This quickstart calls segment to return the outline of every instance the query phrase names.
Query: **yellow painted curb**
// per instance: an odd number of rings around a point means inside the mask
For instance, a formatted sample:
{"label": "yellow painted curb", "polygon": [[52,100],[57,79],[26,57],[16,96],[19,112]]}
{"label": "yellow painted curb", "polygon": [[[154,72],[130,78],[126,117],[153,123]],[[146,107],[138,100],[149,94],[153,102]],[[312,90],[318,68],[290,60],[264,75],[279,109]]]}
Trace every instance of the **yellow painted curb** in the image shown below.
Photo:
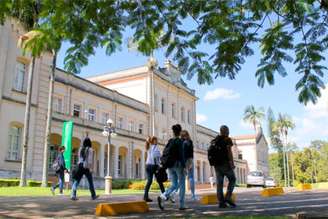
{"label": "yellow painted curb", "polygon": [[266,188],[261,191],[261,196],[265,197],[269,197],[274,196],[283,195],[284,193],[284,191],[282,187],[276,187],[274,188]]}
{"label": "yellow painted curb", "polygon": [[303,191],[310,190],[312,189],[312,185],[307,183],[305,184],[298,184],[297,188],[299,191]]}
{"label": "yellow painted curb", "polygon": [[[209,193],[211,194],[206,194],[202,195],[201,200],[200,198],[200,203],[204,205],[218,204],[217,195],[216,193]],[[236,194],[233,194],[232,197],[233,202],[236,202],[237,197]]]}
{"label": "yellow painted curb", "polygon": [[144,213],[149,211],[149,207],[147,203],[144,201],[133,201],[129,202],[125,202],[109,203],[101,203],[97,205],[95,214],[97,215],[95,216],[111,216],[123,214],[134,213]]}

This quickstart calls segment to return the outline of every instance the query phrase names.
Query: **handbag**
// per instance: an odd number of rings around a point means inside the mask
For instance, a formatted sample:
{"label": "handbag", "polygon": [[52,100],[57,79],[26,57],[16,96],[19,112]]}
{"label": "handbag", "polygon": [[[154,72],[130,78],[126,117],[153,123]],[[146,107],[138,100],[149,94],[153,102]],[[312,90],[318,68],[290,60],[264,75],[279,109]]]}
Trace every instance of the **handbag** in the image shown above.
{"label": "handbag", "polygon": [[162,183],[167,181],[168,180],[168,176],[166,172],[166,169],[162,167],[160,167],[155,171],[155,175],[157,182]]}

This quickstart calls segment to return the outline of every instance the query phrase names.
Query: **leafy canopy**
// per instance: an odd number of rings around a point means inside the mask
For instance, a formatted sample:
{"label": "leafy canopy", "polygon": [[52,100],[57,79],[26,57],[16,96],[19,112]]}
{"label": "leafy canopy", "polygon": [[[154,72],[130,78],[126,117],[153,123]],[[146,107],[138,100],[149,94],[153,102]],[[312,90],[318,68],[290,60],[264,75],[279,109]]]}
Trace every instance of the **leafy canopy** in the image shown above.
{"label": "leafy canopy", "polygon": [[[123,32],[128,29],[132,31],[133,42],[138,43],[137,50],[146,55],[150,55],[159,44],[166,47],[166,56],[171,57],[177,62],[181,71],[191,78],[197,75],[199,84],[210,83],[218,77],[227,77],[231,79],[235,79],[246,59],[254,53],[253,49],[260,46],[262,56],[254,73],[260,87],[267,85],[273,85],[277,74],[283,77],[293,72],[285,68],[286,63],[294,63],[296,67],[295,71],[299,76],[299,80],[295,82],[295,89],[299,92],[298,100],[306,105],[309,101],[315,103],[321,95],[320,88],[324,88],[323,78],[327,68],[323,63],[328,46],[328,0],[223,0],[219,1],[209,0],[171,0],[163,1],[141,0],[132,1],[128,0],[117,1],[113,0],[67,0],[63,1],[43,0],[2,0],[0,6],[0,21],[4,21],[8,14],[13,11],[23,16],[19,18],[29,21],[34,21],[36,17],[25,17],[20,11],[29,7],[36,2],[40,2],[38,22],[47,22],[59,36],[70,42],[72,46],[67,51],[65,61],[65,68],[70,71],[78,73],[82,67],[88,63],[88,56],[93,55],[96,47],[104,47],[109,56],[122,46]],[[200,51],[199,46],[204,43],[213,46],[214,52]],[[186,25],[187,21],[193,25]]]}

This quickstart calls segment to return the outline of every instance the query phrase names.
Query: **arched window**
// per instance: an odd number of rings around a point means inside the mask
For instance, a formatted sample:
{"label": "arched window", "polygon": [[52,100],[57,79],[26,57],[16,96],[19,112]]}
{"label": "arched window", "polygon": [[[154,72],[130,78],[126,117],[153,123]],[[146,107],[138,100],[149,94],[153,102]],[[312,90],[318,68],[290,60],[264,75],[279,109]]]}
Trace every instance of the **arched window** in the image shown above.
{"label": "arched window", "polygon": [[8,137],[9,141],[8,144],[7,159],[9,160],[13,160],[17,161],[20,160],[21,153],[22,135],[22,127],[20,126],[15,125],[11,125],[9,129],[9,133]]}
{"label": "arched window", "polygon": [[175,119],[176,119],[176,104],[174,103],[172,103],[172,118]]}
{"label": "arched window", "polygon": [[154,96],[154,106],[155,112],[158,112],[158,96],[156,93]]}

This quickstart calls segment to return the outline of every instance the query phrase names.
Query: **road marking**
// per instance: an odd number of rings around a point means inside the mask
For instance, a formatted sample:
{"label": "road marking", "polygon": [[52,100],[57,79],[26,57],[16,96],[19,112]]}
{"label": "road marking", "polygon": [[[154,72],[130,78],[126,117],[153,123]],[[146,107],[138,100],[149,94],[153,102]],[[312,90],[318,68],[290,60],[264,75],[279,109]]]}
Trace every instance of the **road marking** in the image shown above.
{"label": "road marking", "polygon": [[[317,208],[328,207],[328,204],[319,204],[317,205],[304,205],[300,206],[284,207],[266,208],[258,209],[248,210],[246,209],[242,210],[238,210],[238,209],[226,211],[227,210],[220,211],[220,213],[224,214],[227,213],[237,213],[254,212],[260,212],[284,210],[292,209],[296,209],[313,208]],[[211,214],[216,213],[219,211],[205,211],[207,212],[203,212],[203,214]]]}
{"label": "road marking", "polygon": [[242,203],[238,205],[240,206],[254,205],[258,204],[263,205],[269,204],[273,204],[278,203],[276,204],[285,203],[305,202],[318,201],[328,201],[328,198],[312,198],[314,199],[309,199],[293,200],[278,200],[276,201],[262,202],[260,199],[259,202],[247,203]]}

